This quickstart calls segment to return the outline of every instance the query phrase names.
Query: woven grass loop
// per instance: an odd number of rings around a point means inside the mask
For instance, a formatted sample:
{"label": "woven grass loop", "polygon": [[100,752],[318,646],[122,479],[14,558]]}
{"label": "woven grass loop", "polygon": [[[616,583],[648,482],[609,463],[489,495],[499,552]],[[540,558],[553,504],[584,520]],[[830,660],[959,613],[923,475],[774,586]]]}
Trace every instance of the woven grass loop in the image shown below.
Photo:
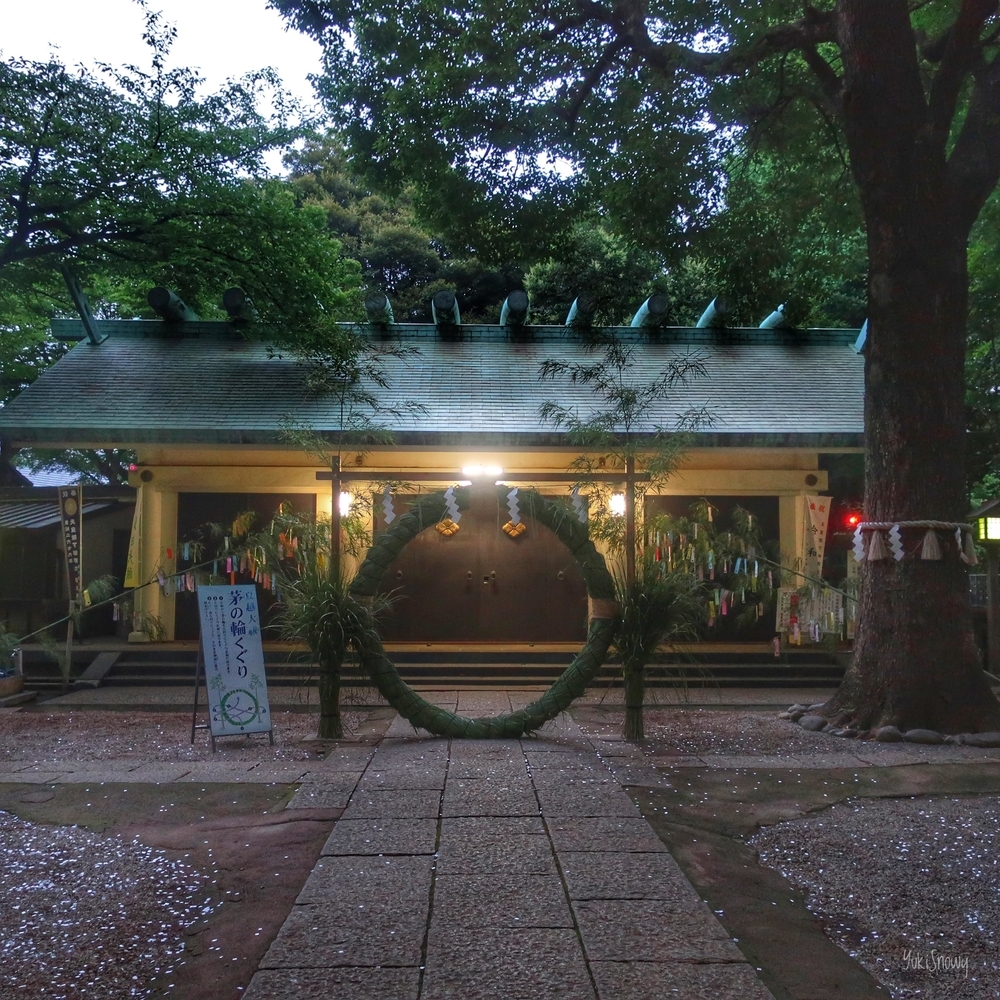
{"label": "woven grass loop", "polygon": [[[378,640],[372,637],[359,652],[361,664],[383,697],[415,727],[448,738],[515,738],[535,731],[563,711],[586,690],[604,661],[618,625],[616,617],[590,617],[586,643],[567,669],[541,697],[520,711],[494,717],[464,718],[427,702],[404,682]],[[584,575],[591,608],[598,607],[606,614],[615,599],[615,585],[604,560],[569,507],[546,499],[533,490],[519,490],[520,513],[553,530],[569,549]],[[361,599],[373,597],[388,567],[420,532],[436,524],[445,516],[444,492],[422,496],[407,513],[399,517],[375,539],[351,587],[352,594]],[[460,507],[467,505],[470,494],[468,487],[454,490]],[[497,488],[498,501],[505,504],[508,487]]]}

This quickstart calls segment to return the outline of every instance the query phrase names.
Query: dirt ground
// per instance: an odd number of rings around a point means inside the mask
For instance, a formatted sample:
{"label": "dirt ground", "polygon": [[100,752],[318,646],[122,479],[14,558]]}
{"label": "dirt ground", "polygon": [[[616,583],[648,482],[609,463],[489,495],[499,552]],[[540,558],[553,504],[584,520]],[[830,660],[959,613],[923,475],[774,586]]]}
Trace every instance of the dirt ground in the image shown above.
{"label": "dirt ground", "polygon": [[[31,968],[6,962],[0,976],[12,995],[30,1000],[62,996],[69,1000],[112,1000],[133,996],[167,996],[189,1000],[222,1000],[239,996],[280,927],[316,861],[340,810],[283,810],[295,787],[286,785],[170,783],[121,786],[72,784],[46,786],[0,785],[0,810],[33,824],[64,827],[77,824],[114,842],[106,846],[121,855],[120,845],[135,842],[162,851],[166,860],[183,863],[192,875],[190,900],[207,912],[170,929],[173,950],[183,941],[183,953],[173,955],[160,977],[134,984],[101,970],[102,950],[91,943],[80,952],[74,950],[72,942],[60,941],[56,926],[48,928],[59,957],[49,957],[47,966]],[[127,886],[113,902],[126,916],[114,933],[127,934],[144,901],[129,897]],[[58,993],[53,990],[54,965],[73,970],[72,983]],[[149,883],[134,887],[148,893]],[[8,910],[3,924],[14,919]]]}
{"label": "dirt ground", "polygon": [[[316,733],[318,716],[311,713],[274,711],[272,718],[275,744],[272,748],[264,736],[217,739],[217,753],[212,753],[209,737],[204,731],[197,732],[191,743],[191,715],[186,712],[133,712],[90,710],[69,711],[65,709],[49,710],[41,705],[28,710],[0,712],[0,771],[6,763],[27,761],[45,763],[70,760],[91,761],[119,759],[142,762],[205,761],[294,761],[315,758],[318,746],[307,739]],[[345,711],[343,717],[345,732],[349,734],[357,730],[370,713]]]}

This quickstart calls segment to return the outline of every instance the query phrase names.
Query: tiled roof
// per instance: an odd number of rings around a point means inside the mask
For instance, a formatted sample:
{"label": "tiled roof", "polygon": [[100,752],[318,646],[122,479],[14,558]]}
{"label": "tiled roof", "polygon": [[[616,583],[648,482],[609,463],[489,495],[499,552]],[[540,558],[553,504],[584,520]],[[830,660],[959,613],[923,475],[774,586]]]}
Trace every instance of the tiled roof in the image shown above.
{"label": "tiled roof", "polygon": [[[272,357],[262,343],[223,337],[111,336],[98,345],[81,342],[0,412],[0,433],[14,445],[87,443],[106,447],[148,443],[280,443],[281,429],[290,420],[323,432],[337,429],[338,409],[330,398],[306,398],[302,367],[289,356]],[[705,407],[714,418],[697,443],[723,445],[858,446],[863,432],[863,358],[851,349],[856,330],[790,334],[784,331],[666,332],[657,342],[644,337],[629,375],[639,383],[650,380],[677,358],[693,354],[703,360],[707,375],[690,380],[647,414],[641,430],[673,426],[679,414],[693,407]],[[549,399],[577,408],[583,417],[595,409],[591,389],[564,381],[539,381],[539,367],[545,359],[585,362],[594,358],[572,335],[562,334],[522,344],[491,336],[469,337],[457,342],[422,335],[412,338],[420,353],[406,360],[390,359],[385,367],[391,389],[376,392],[386,405],[416,400],[426,408],[424,413],[385,420],[399,444],[469,444],[505,446],[559,444],[566,439],[538,416],[540,404]]]}
{"label": "tiled roof", "polygon": [[[27,528],[36,529],[50,526],[60,522],[60,510],[58,502],[40,502],[36,501],[20,502],[0,502],[0,527],[9,528]],[[111,507],[111,502],[85,502],[82,509],[83,516]]]}

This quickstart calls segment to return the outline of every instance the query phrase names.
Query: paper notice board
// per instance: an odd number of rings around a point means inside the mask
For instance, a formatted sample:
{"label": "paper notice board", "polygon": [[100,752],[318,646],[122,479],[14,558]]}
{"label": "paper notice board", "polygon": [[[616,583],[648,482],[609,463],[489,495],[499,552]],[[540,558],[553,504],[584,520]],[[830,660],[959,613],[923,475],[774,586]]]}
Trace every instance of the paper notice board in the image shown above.
{"label": "paper notice board", "polygon": [[255,585],[201,586],[198,591],[202,651],[204,660],[211,733],[213,737],[271,731],[271,722],[262,647],[259,609]]}

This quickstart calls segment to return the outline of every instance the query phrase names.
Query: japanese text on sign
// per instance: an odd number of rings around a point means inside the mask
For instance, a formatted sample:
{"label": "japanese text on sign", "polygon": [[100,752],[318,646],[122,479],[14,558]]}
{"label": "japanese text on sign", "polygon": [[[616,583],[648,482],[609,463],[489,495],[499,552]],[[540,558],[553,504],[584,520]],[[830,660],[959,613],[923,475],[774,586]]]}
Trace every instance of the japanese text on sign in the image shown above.
{"label": "japanese text on sign", "polygon": [[204,657],[212,736],[270,731],[271,724],[261,637],[260,616],[255,587],[251,585],[236,586],[203,586],[198,588],[202,648]]}

